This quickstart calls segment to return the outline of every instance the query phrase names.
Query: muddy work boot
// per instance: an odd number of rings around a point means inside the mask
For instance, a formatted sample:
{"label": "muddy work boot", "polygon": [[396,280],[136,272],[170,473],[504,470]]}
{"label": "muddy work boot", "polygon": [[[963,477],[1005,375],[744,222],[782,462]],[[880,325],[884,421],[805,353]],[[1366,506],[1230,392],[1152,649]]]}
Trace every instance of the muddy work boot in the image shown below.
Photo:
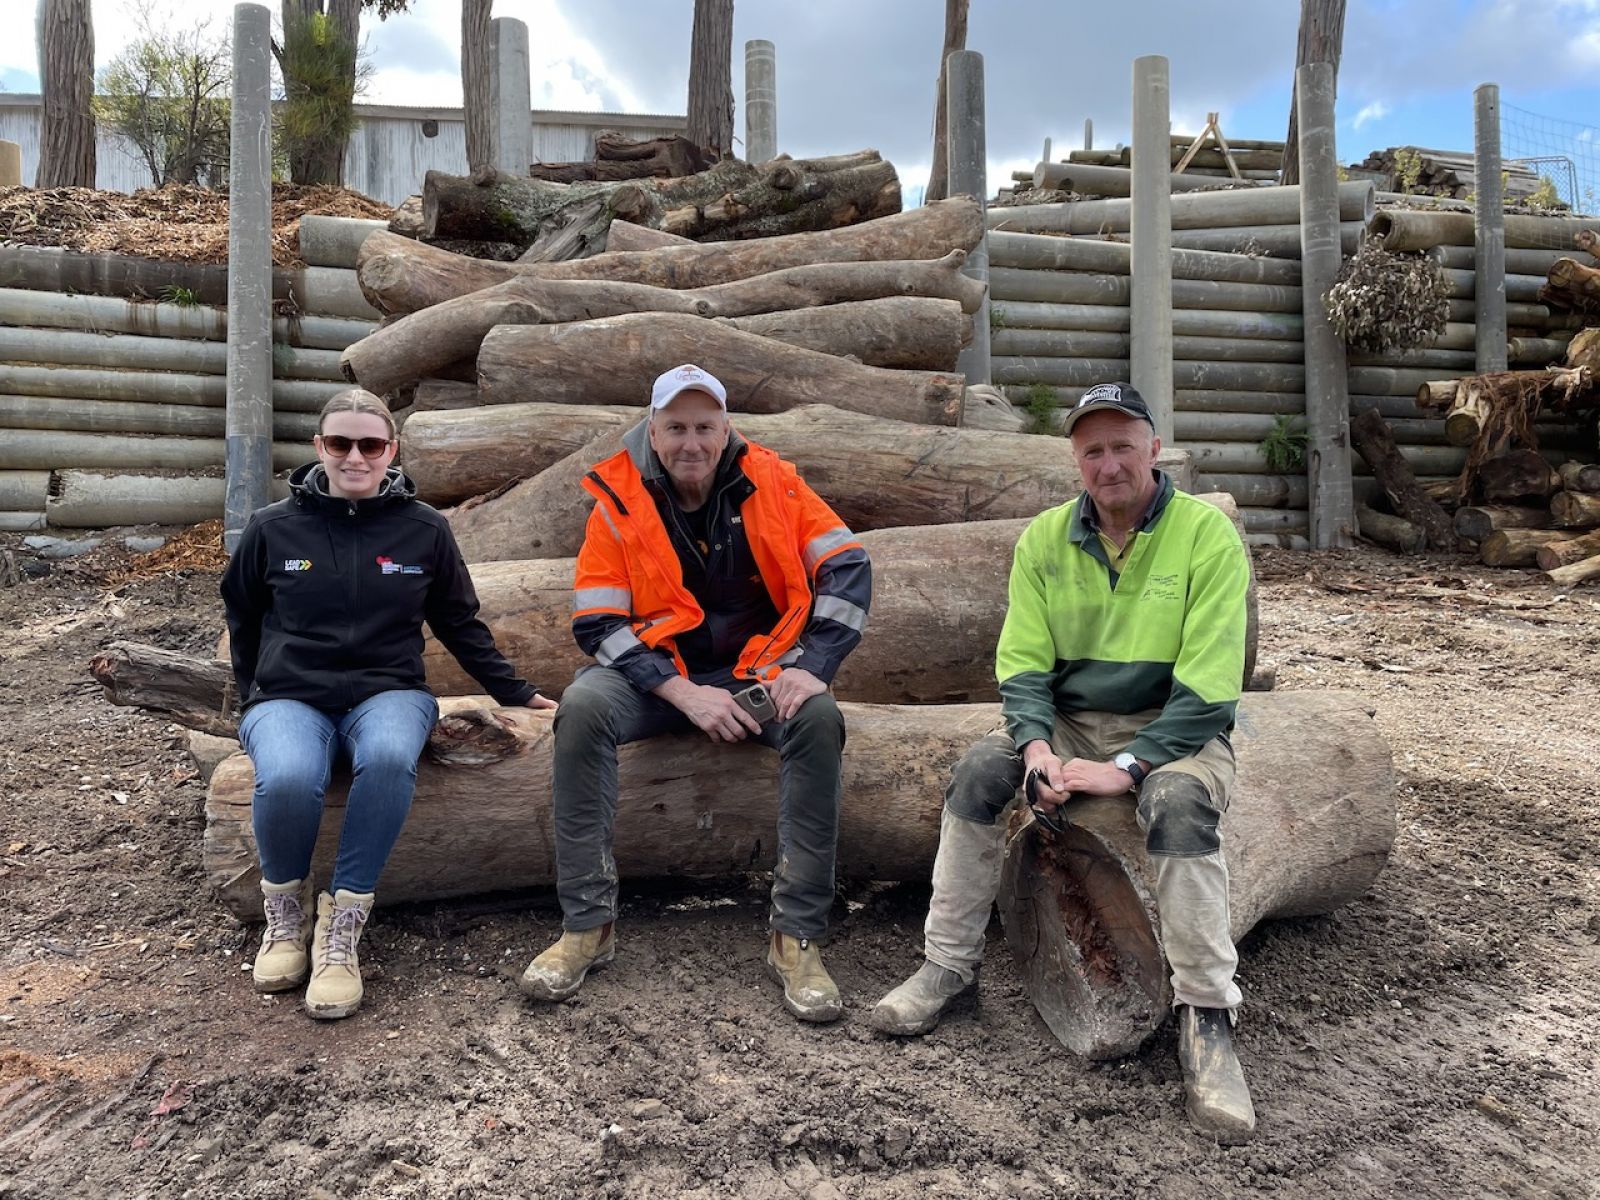
{"label": "muddy work boot", "polygon": [[311,942],[315,891],[311,881],[307,879],[280,884],[262,882],[266,927],[253,967],[253,983],[256,990],[265,993],[281,992],[298,986],[305,981],[309,968],[308,948]]}
{"label": "muddy work boot", "polygon": [[363,985],[357,948],[373,904],[373,893],[359,894],[340,889],[331,895],[325,892],[317,897],[317,918],[313,943],[311,975],[305,996],[305,1007],[310,1016],[319,1019],[337,1019],[349,1016],[357,1010],[363,995]]}
{"label": "muddy work boot", "polygon": [[552,1002],[562,1001],[576,994],[589,971],[612,962],[615,956],[614,922],[608,922],[601,926],[586,931],[564,931],[558,941],[534,959],[520,978],[519,985],[522,992],[531,998]]}
{"label": "muddy work boot", "polygon": [[1188,1118],[1196,1130],[1224,1144],[1238,1144],[1249,1140],[1255,1129],[1255,1114],[1244,1075],[1232,1045],[1230,1015],[1227,1009],[1179,1006],[1179,1059],[1183,1074]]}
{"label": "muddy work boot", "polygon": [[771,936],[766,960],[770,973],[783,986],[785,1008],[802,1021],[821,1023],[835,1021],[843,1014],[840,992],[822,962],[819,948],[810,939],[798,938],[775,931]]}
{"label": "muddy work boot", "polygon": [[871,1026],[879,1032],[896,1036],[912,1036],[927,1033],[935,1027],[948,1007],[959,998],[975,999],[977,987],[976,972],[971,982],[963,980],[959,973],[925,960],[917,972],[878,1002],[870,1017]]}

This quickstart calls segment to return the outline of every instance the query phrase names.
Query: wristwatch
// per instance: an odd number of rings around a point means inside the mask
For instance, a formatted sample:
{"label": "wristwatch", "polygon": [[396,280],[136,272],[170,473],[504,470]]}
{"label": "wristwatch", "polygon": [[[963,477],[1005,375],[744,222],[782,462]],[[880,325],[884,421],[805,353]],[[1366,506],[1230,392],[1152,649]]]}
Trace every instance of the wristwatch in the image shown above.
{"label": "wristwatch", "polygon": [[1131,777],[1135,791],[1141,787],[1148,773],[1133,754],[1126,751],[1117,755],[1113,760],[1114,766],[1127,772]]}

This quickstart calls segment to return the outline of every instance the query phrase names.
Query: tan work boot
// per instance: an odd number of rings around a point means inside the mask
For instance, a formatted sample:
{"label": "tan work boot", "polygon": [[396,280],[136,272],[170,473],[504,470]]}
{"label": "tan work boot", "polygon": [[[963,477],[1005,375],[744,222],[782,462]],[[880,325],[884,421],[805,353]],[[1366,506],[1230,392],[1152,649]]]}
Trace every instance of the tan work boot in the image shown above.
{"label": "tan work boot", "polygon": [[870,1023],[876,1031],[896,1036],[912,1036],[932,1031],[948,1007],[957,999],[975,997],[977,985],[976,976],[969,983],[957,972],[925,960],[917,972],[879,1001],[871,1014]]}
{"label": "tan work boot", "polygon": [[1188,1117],[1196,1130],[1225,1144],[1239,1144],[1249,1140],[1255,1129],[1255,1116],[1248,1088],[1231,1040],[1231,1018],[1227,1009],[1181,1006],[1177,1010],[1179,1029],[1179,1058],[1183,1073]]}
{"label": "tan work boot", "polygon": [[608,922],[601,926],[583,931],[564,931],[558,941],[534,959],[520,978],[519,987],[523,993],[534,999],[553,1002],[562,1001],[576,994],[589,971],[612,962],[615,956],[614,922]]}
{"label": "tan work boot", "polygon": [[772,975],[784,986],[784,1006],[794,1015],[804,1021],[822,1023],[837,1020],[842,1014],[842,1004],[838,988],[823,965],[818,947],[809,939],[797,938],[775,931],[771,935],[766,962]]}
{"label": "tan work boot", "polygon": [[317,898],[317,917],[312,949],[312,970],[305,997],[305,1008],[314,1019],[337,1019],[347,1017],[357,1010],[363,995],[363,985],[357,947],[373,904],[373,893],[359,894],[340,889],[331,895],[323,891]]}
{"label": "tan work boot", "polygon": [[310,878],[279,884],[262,881],[266,927],[253,966],[252,978],[256,991],[274,993],[292,989],[305,981],[309,969],[308,950],[311,941],[315,890]]}

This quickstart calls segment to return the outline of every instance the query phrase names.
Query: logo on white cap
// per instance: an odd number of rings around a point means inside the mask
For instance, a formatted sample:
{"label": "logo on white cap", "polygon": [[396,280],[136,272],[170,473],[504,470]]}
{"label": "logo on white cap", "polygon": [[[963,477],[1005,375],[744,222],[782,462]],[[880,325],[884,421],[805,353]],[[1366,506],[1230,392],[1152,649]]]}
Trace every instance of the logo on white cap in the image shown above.
{"label": "logo on white cap", "polygon": [[1082,395],[1077,403],[1077,407],[1083,407],[1088,404],[1107,401],[1120,404],[1123,398],[1120,386],[1114,383],[1106,383],[1092,387]]}
{"label": "logo on white cap", "polygon": [[726,391],[723,385],[715,376],[692,364],[685,364],[662,373],[655,381],[652,388],[651,406],[654,411],[665,407],[684,391],[695,390],[706,392],[715,398],[725,412],[727,407]]}

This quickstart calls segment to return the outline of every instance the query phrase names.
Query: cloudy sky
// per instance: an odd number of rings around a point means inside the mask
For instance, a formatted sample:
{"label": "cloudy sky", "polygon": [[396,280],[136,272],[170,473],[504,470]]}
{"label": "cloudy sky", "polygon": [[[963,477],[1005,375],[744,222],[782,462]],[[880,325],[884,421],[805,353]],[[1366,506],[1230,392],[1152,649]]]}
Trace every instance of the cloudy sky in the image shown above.
{"label": "cloudy sky", "polygon": [[[972,0],[968,46],[985,54],[991,190],[1016,167],[1033,165],[1047,136],[1061,153],[1081,143],[1084,118],[1093,119],[1096,145],[1111,146],[1129,135],[1131,59],[1161,53],[1171,59],[1173,120],[1176,131],[1198,132],[1207,110],[1220,110],[1224,132],[1239,138],[1282,138],[1288,109],[1299,5],[1295,0],[1123,0],[1105,4],[1039,0]],[[1587,184],[1600,174],[1600,157],[1585,126],[1600,126],[1600,0],[1349,0],[1339,103],[1340,156],[1355,162],[1374,149],[1402,143],[1469,150],[1472,143],[1472,88],[1485,80],[1501,84],[1506,156],[1573,155]],[[897,164],[909,192],[926,178],[943,0],[735,0],[734,92],[742,96],[743,42],[764,37],[777,46],[779,148],[799,156],[874,147]],[[520,18],[530,25],[534,105],[538,107],[681,114],[686,87],[693,0],[495,0],[494,15]],[[456,0],[412,0],[412,13],[363,24],[374,71],[365,100],[385,103],[459,105],[459,6]],[[135,36],[139,7],[182,27],[207,17],[215,33],[227,33],[232,0],[94,0],[98,63],[105,64]],[[0,86],[15,93],[38,90],[31,23],[15,22],[25,36],[0,40]],[[31,0],[0,0],[8,8],[25,9]],[[743,114],[736,107],[735,134],[743,139]]]}

